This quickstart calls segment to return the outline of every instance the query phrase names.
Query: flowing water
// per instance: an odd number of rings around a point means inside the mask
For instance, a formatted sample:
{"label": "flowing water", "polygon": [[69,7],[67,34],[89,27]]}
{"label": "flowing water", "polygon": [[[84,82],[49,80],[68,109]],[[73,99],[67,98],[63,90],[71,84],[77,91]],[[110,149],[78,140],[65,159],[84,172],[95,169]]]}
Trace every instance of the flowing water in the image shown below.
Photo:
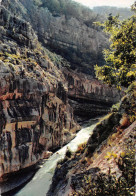
{"label": "flowing water", "polygon": [[49,189],[55,169],[57,164],[60,160],[64,159],[67,149],[68,148],[73,152],[75,152],[77,149],[79,144],[85,143],[88,139],[90,135],[91,135],[96,124],[94,124],[90,126],[82,129],[78,132],[76,136],[72,141],[52,155],[41,167],[35,175],[30,182],[29,182],[20,190],[13,196],[46,196],[47,193]]}

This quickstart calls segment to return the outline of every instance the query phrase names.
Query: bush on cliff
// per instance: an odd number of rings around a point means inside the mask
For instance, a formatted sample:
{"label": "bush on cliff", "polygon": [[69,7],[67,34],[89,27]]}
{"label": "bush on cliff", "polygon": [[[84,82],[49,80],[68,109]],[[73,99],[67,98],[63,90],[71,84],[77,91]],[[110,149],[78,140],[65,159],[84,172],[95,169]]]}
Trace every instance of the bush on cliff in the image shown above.
{"label": "bush on cliff", "polygon": [[[117,17],[113,17],[110,15],[107,21],[103,24],[104,30],[111,34],[110,39],[111,43],[110,50],[104,50],[105,58],[107,64],[101,67],[95,66],[96,76],[101,80],[110,85],[114,85],[120,89],[123,87],[128,87],[127,93],[122,99],[120,103],[114,108],[116,111],[112,111],[121,115],[120,125],[116,128],[119,133],[128,127],[132,123],[136,120],[136,66],[136,39],[135,41],[136,33],[136,16],[133,16],[127,20],[120,22]],[[72,195],[81,195],[85,196],[94,195],[107,195],[111,196],[118,195],[135,195],[134,189],[135,181],[135,155],[134,142],[131,137],[125,144],[124,152],[120,154],[120,158],[116,159],[117,155],[110,152],[109,153],[110,156],[114,157],[116,163],[118,167],[121,172],[121,176],[117,176],[110,173],[110,166],[109,169],[109,174],[98,173],[96,180],[88,175],[84,176],[84,179],[81,186],[82,188],[76,190]],[[107,129],[112,133],[113,129]],[[112,137],[114,136],[117,134],[113,134]]]}
{"label": "bush on cliff", "polygon": [[121,153],[119,158],[117,162],[117,160],[115,160],[122,173],[118,178],[114,175],[110,173],[110,169],[109,168],[109,173],[108,175],[101,173],[99,173],[95,179],[90,175],[85,175],[82,181],[82,185],[81,185],[80,189],[76,190],[76,192],[73,191],[71,195],[72,196],[81,196],[79,195],[86,196],[119,196],[117,195],[124,196],[134,196],[135,194],[135,151],[134,142],[131,141],[131,143],[128,143],[125,147],[125,151]]}

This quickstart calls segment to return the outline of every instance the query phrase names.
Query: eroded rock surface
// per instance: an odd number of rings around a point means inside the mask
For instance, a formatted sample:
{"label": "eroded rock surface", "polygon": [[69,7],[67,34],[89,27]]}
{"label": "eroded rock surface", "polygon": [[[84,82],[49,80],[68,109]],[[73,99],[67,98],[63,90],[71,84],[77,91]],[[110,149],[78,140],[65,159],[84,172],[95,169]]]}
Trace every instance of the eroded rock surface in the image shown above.
{"label": "eroded rock surface", "polygon": [[83,73],[77,73],[77,71],[74,71],[70,69],[63,68],[63,72],[66,79],[68,83],[68,94],[69,102],[72,107],[74,110],[74,114],[78,122],[82,122],[91,118],[95,118],[95,117],[104,115],[110,111],[110,107],[119,100],[120,96],[116,88],[111,88],[107,85],[106,85],[95,79],[91,76]]}
{"label": "eroded rock surface", "polygon": [[[104,187],[108,193],[112,190],[112,195],[114,194],[114,190],[116,191],[120,190],[121,195],[123,190],[122,186],[118,190],[118,183],[116,186],[115,182],[118,182],[118,179],[123,179],[123,182],[130,183],[131,180],[132,185],[127,189],[131,190],[132,196],[134,193],[135,173],[134,175],[135,151],[134,146],[135,142],[136,120],[135,121],[136,107],[136,96],[135,92],[136,88],[136,84],[132,84],[128,92],[118,105],[118,111],[112,113],[104,117],[96,126],[93,131],[93,133],[89,139],[85,148],[83,146],[79,146],[77,153],[66,157],[57,167],[53,178],[53,182],[47,195],[50,196],[69,195],[67,194],[76,195],[86,195],[86,191],[90,191],[88,195],[97,195],[94,193],[103,194]],[[116,189],[110,189],[111,182],[111,178],[113,183]],[[129,173],[130,177],[127,177]],[[104,184],[104,183],[106,184],[106,189]],[[114,182],[114,178],[116,179]],[[98,191],[101,190],[101,192]]]}
{"label": "eroded rock surface", "polygon": [[0,27],[2,30],[0,33],[1,38],[0,69],[0,177],[6,174],[20,170],[20,169],[28,167],[34,164],[40,159],[46,157],[46,152],[60,147],[73,138],[72,134],[78,129],[73,119],[73,112],[67,101],[67,85],[63,74],[49,59],[45,51],[39,45],[38,49],[38,41],[36,36],[30,25],[24,21],[20,20],[14,16],[2,6],[0,8]]}
{"label": "eroded rock surface", "polygon": [[[83,25],[81,29],[82,23],[73,18],[66,18],[63,16],[57,17],[52,15],[47,9],[39,8],[39,16],[37,11],[37,7],[33,6],[33,1],[12,1],[5,0],[0,7],[0,157],[0,176],[2,181],[4,175],[11,173],[30,166],[36,163],[40,159],[46,157],[48,150],[54,150],[60,147],[69,141],[74,137],[74,133],[79,130],[79,126],[75,122],[73,118],[73,107],[74,109],[74,114],[83,118],[84,115],[90,118],[93,115],[97,115],[100,110],[102,114],[108,111],[109,105],[118,99],[118,94],[92,78],[91,76],[87,76],[63,67],[62,58],[52,53],[41,45],[38,40],[41,34],[42,41],[49,42],[53,41],[58,46],[65,51],[64,45],[67,51],[77,51],[84,56],[91,46],[93,51],[97,53],[98,45],[103,43],[104,40],[100,38],[104,34],[100,34],[95,29],[91,30],[87,27]],[[25,15],[27,20],[30,15],[32,22],[33,30],[30,24],[24,20]],[[85,40],[91,33],[92,37],[96,34],[96,40],[89,38],[88,44]],[[82,37],[80,49],[80,52],[77,47],[80,37]],[[38,30],[35,21],[39,27],[39,33],[36,34],[34,30]],[[33,18],[30,12],[33,7]],[[81,57],[83,61],[88,58]],[[59,35],[62,39],[60,44]],[[75,31],[71,34],[72,29]],[[68,29],[67,36],[65,34]],[[78,28],[73,29],[73,26]],[[43,23],[39,23],[43,20]],[[71,102],[71,108],[69,104]],[[102,106],[104,103],[106,106]],[[77,36],[79,32],[79,37]],[[98,44],[96,45],[97,40]]]}
{"label": "eroded rock surface", "polygon": [[47,3],[43,3],[40,0],[37,4],[34,0],[26,1],[28,0],[13,0],[12,2],[8,0],[3,0],[2,3],[4,5],[18,16],[23,18],[27,21],[29,21],[33,28],[37,33],[39,40],[46,46],[65,57],[71,64],[72,68],[77,69],[83,72],[87,73],[94,74],[93,65],[97,64],[102,65],[104,61],[102,52],[103,48],[107,48],[109,45],[108,40],[104,33],[92,23],[101,20],[102,16],[100,17],[92,11],[87,11],[89,14],[84,13],[81,18],[77,18],[72,15],[72,16],[61,13],[61,7],[60,9],[60,13],[54,10],[54,12],[49,11]]}

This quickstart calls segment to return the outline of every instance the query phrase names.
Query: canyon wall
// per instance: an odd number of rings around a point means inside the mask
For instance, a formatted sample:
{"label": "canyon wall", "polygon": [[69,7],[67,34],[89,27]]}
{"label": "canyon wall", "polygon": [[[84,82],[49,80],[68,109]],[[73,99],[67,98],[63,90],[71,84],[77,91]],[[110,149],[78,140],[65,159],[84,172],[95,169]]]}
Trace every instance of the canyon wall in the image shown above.
{"label": "canyon wall", "polygon": [[[87,191],[89,191],[89,195],[107,195],[114,195],[114,193],[118,193],[115,195],[121,195],[119,194],[127,195],[127,192],[122,192],[125,190],[131,190],[132,195],[135,195],[135,191],[134,187],[135,183],[135,142],[136,120],[136,84],[135,82],[130,85],[126,94],[116,106],[116,110],[114,110],[109,114],[99,120],[99,121],[94,128],[92,133],[89,138],[87,144],[83,144],[79,145],[76,153],[71,153],[68,150],[63,161],[59,162],[56,168],[50,189],[47,194],[48,196],[71,195],[86,195]],[[112,188],[114,184],[114,189],[111,188],[111,179],[112,181]],[[119,180],[122,178],[123,182]],[[122,185],[119,187],[119,183]]]}
{"label": "canyon wall", "polygon": [[[78,50],[79,54],[85,55],[91,48],[97,53],[98,44],[105,44],[104,41],[106,39],[103,34],[95,30],[89,30],[89,27],[83,26],[81,29],[82,23],[73,18],[66,18],[63,16],[58,17],[54,16],[45,9],[39,8],[39,16],[37,11],[35,12],[36,7],[32,5],[33,1],[20,1],[16,0],[12,1],[4,0],[0,9],[0,177],[1,181],[5,175],[33,165],[43,158],[47,156],[47,151],[56,149],[60,147],[71,140],[79,127],[74,121],[73,110],[77,120],[87,119],[109,111],[109,106],[117,100],[118,96],[117,92],[100,83],[91,76],[86,75],[62,66],[64,62],[62,58],[52,53],[41,45],[38,39],[41,39],[48,45],[47,41],[52,42],[54,47],[56,42],[57,47],[65,51],[64,46],[66,46],[67,55],[73,59],[68,51]],[[29,8],[33,8],[33,17],[31,22],[33,29],[29,23],[24,20],[24,16],[28,17],[30,12]],[[53,39],[55,34],[61,38],[62,45],[58,38]],[[37,20],[37,30],[40,29],[39,32],[34,31],[36,27],[35,23]],[[40,38],[41,28],[44,33]],[[50,26],[44,27],[48,24],[52,25],[52,29]],[[80,66],[85,66],[80,61]],[[51,29],[51,35],[47,30]],[[88,37],[92,35],[88,43]],[[82,47],[76,47],[79,43]],[[81,57],[83,62],[86,58]],[[76,64],[73,60],[73,62],[72,67]],[[88,52],[88,57],[92,54]],[[71,34],[72,28],[74,33]],[[49,36],[48,40],[45,35]],[[20,13],[19,17],[16,13]],[[39,23],[43,20],[42,24]],[[62,34],[60,33],[62,28]]]}
{"label": "canyon wall", "polygon": [[1,38],[0,67],[0,177],[6,174],[17,171],[37,163],[38,160],[47,156],[47,151],[56,149],[63,145],[73,138],[72,132],[73,134],[78,128],[73,119],[73,112],[67,101],[67,87],[64,76],[58,68],[48,59],[47,54],[43,51],[45,49],[37,48],[38,42],[36,35],[29,24],[11,15],[4,7],[0,7],[0,34]]}
{"label": "canyon wall", "polygon": [[105,47],[106,49],[109,45],[108,40],[106,36],[102,31],[102,30],[95,26],[94,22],[101,20],[102,16],[100,17],[91,10],[83,10],[82,16],[79,18],[74,16],[74,11],[68,14],[68,9],[64,15],[62,8],[60,8],[60,11],[56,11],[57,9],[51,12],[47,3],[40,3],[43,1],[39,1],[29,0],[31,1],[23,0],[13,0],[12,2],[8,0],[3,0],[2,3],[4,5],[16,15],[23,18],[31,24],[33,28],[36,32],[40,41],[47,47],[66,58],[71,64],[72,68],[89,74],[94,75],[93,65],[97,64],[101,66],[104,62],[102,51]]}
{"label": "canyon wall", "polygon": [[[51,10],[50,9],[49,4],[45,1],[36,0],[38,1],[30,0],[31,1],[23,0],[13,0],[12,4],[9,0],[5,0],[1,3],[10,10],[14,15],[26,20],[31,24],[38,37],[39,41],[45,46],[49,48],[54,51],[68,60],[71,69],[63,68],[64,75],[68,83],[68,92],[69,102],[74,109],[74,113],[77,117],[77,120],[81,121],[84,119],[89,119],[90,117],[94,117],[98,115],[103,115],[109,111],[109,107],[119,99],[119,96],[117,91],[110,88],[93,79],[94,75],[94,70],[93,65],[97,64],[102,65],[103,63],[103,59],[102,50],[109,45],[107,36],[103,33],[101,28],[96,27],[95,22],[102,19],[96,14],[92,11],[88,9],[82,8],[82,14],[79,15],[79,19],[71,10],[71,16],[68,12],[70,11],[63,12],[63,8]],[[64,0],[64,4],[66,4],[65,0]]]}
{"label": "canyon wall", "polygon": [[110,111],[110,107],[119,100],[121,95],[119,95],[118,90],[112,87],[111,89],[108,85],[102,83],[91,76],[83,73],[77,73],[77,72],[70,69],[64,68],[63,67],[63,72],[67,82],[68,82],[68,94],[69,102],[72,107],[74,111],[74,115],[77,121],[80,123],[91,118],[95,118],[95,117],[104,115]]}

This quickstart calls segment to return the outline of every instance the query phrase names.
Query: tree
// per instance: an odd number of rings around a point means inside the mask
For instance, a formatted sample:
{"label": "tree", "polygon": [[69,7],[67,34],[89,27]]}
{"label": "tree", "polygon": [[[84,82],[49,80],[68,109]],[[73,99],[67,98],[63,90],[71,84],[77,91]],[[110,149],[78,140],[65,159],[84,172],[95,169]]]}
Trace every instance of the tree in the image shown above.
{"label": "tree", "polygon": [[135,12],[136,12],[136,0],[132,6],[131,5],[131,10]]}
{"label": "tree", "polygon": [[41,6],[42,5],[42,1],[40,0],[34,0],[34,4],[37,6]]}
{"label": "tree", "polygon": [[95,66],[96,76],[98,79],[102,80],[110,85],[114,85],[118,87],[119,88],[121,88],[121,86],[128,87],[135,79],[136,81],[136,16],[133,16],[130,18],[121,22],[121,21],[118,20],[118,16],[114,17],[110,14],[107,21],[102,25],[104,27],[104,31],[110,35],[110,43],[111,41],[110,49],[106,50],[104,50],[104,54],[106,63],[107,64],[101,67]]}

